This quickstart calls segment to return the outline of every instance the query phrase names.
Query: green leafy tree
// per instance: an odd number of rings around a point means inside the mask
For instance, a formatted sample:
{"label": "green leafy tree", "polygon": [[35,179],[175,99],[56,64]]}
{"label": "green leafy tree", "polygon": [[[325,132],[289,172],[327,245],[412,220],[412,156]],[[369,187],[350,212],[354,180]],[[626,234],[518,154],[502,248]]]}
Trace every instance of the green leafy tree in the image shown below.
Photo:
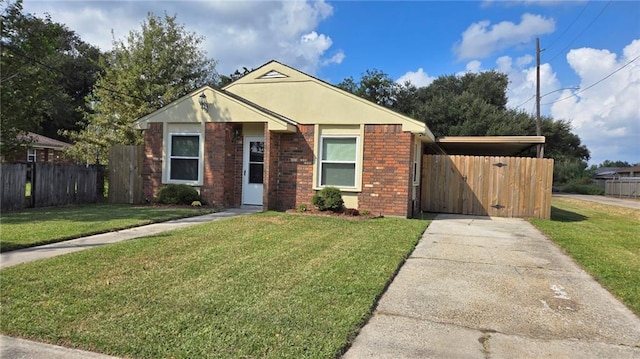
{"label": "green leafy tree", "polygon": [[178,24],[175,16],[156,17],[150,12],[138,31],[132,29],[124,41],[114,41],[112,50],[101,63],[104,73],[98,79],[93,91],[86,99],[91,109],[85,115],[86,127],[80,131],[68,131],[64,133],[74,140],[75,146],[68,152],[74,157],[92,164],[96,160],[104,163],[110,146],[117,144],[131,145],[142,143],[141,135],[132,128],[132,121],[154,111],[203,85],[216,83],[215,61],[208,58],[200,47],[203,38],[185,30],[184,25]]}
{"label": "green leafy tree", "polygon": [[247,67],[243,67],[242,73],[240,70],[236,69],[234,73],[230,74],[229,76],[221,75],[220,78],[218,86],[222,88],[239,79],[246,75],[254,70],[255,69],[248,69]]}
{"label": "green leafy tree", "polygon": [[347,78],[337,85],[337,87],[363,98],[380,105],[392,108],[396,102],[396,95],[399,89],[399,85],[387,74],[377,69],[368,70],[362,75],[361,80],[357,82],[351,77]]}
{"label": "green leafy tree", "polygon": [[78,109],[84,107],[84,96],[89,93],[95,81],[98,70],[97,61],[101,52],[95,47],[84,43],[75,33],[64,26],[54,22],[47,16],[42,19],[23,12],[21,1],[13,2],[3,0],[2,21],[2,47],[0,68],[1,76],[1,94],[2,112],[0,130],[3,154],[10,153],[23,143],[21,134],[31,131],[55,138],[61,138],[58,133],[58,129],[77,129],[83,117]]}
{"label": "green leafy tree", "polygon": [[[386,100],[376,102],[426,123],[436,137],[451,136],[527,136],[536,134],[536,120],[531,114],[506,108],[507,98],[508,75],[495,71],[490,71],[479,73],[468,73],[461,76],[449,75],[439,77],[428,86],[417,88],[409,84],[399,85],[390,83],[390,79],[381,71],[375,70],[366,72],[360,81],[348,78],[337,86],[357,95],[372,100],[378,99],[370,94],[391,94],[382,98]],[[541,125],[542,135],[546,137],[545,156],[556,159],[557,178],[564,180],[572,176],[576,176],[586,168],[586,162],[590,157],[589,151],[577,135],[573,133],[570,123],[565,120],[555,120],[549,117],[543,117]],[[535,157],[535,147],[519,155]]]}

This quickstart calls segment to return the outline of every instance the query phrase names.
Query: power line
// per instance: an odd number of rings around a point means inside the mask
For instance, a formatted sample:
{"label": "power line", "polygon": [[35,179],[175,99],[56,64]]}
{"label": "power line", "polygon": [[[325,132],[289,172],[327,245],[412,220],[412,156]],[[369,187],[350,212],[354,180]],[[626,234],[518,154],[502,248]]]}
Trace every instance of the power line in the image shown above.
{"label": "power line", "polygon": [[575,93],[570,96],[563,98],[557,100],[552,102],[543,104],[544,105],[549,105],[577,96],[577,95],[586,91],[602,82],[623,69],[640,58],[640,54],[633,59],[628,62],[624,65],[619,68],[598,81],[583,89]]}
{"label": "power line", "polygon": [[585,5],[577,16],[567,28],[547,47],[547,49],[551,48],[556,42],[564,36],[567,32],[577,21],[582,15],[591,2],[587,2],[587,4]]}
{"label": "power line", "polygon": [[612,2],[614,0],[609,0],[609,2],[605,5],[597,16],[584,28],[582,32],[581,32],[566,46],[560,51],[554,55],[551,59],[547,60],[547,62],[551,62],[552,61],[560,55],[566,50],[581,36],[595,23],[604,12],[607,8]]}

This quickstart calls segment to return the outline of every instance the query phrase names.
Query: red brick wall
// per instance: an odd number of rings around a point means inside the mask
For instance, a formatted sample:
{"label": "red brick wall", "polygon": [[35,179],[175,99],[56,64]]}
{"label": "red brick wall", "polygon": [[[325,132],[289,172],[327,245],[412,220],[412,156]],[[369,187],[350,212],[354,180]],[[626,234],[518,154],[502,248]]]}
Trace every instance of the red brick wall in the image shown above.
{"label": "red brick wall", "polygon": [[264,183],[263,206],[264,208],[269,210],[278,209],[278,180],[280,160],[279,154],[281,153],[281,134],[269,131],[267,129],[265,123],[265,142],[264,165]]}
{"label": "red brick wall", "polygon": [[203,159],[204,165],[203,180],[203,184],[200,190],[201,196],[211,205],[223,207],[239,206],[240,202],[242,177],[242,141],[234,139],[235,129],[241,130],[239,125],[228,123],[205,123],[204,146],[204,155]]}
{"label": "red brick wall", "polygon": [[412,135],[402,131],[402,125],[366,125],[365,129],[362,184],[362,191],[358,197],[360,210],[368,210],[375,214],[381,213],[385,215],[406,217],[410,214],[411,194],[410,190],[412,161],[411,153],[412,143]]}
{"label": "red brick wall", "polygon": [[[411,202],[412,134],[402,131],[401,125],[365,125],[362,183],[362,192],[358,195],[359,209],[390,216],[410,216]],[[265,130],[265,188],[264,203],[265,209],[274,209],[283,210],[295,208],[301,204],[311,205],[311,198],[315,192],[313,188],[314,148],[314,125],[299,125],[297,133],[274,133]],[[240,125],[228,123],[206,123],[205,127],[204,142],[204,162],[203,185],[200,193],[210,204],[224,207],[241,205],[242,189],[242,140],[233,141],[235,130],[241,130]],[[145,153],[143,173],[143,191],[145,197],[155,197],[162,182],[162,123],[152,123],[144,133],[145,143]]]}
{"label": "red brick wall", "polygon": [[280,134],[280,145],[277,194],[277,209],[284,210],[295,208],[301,204],[311,205],[311,198],[314,194],[313,187],[313,170],[314,156],[313,152],[314,140],[314,125],[298,125],[298,131],[295,133],[284,133]]}
{"label": "red brick wall", "polygon": [[[65,153],[61,150],[50,148],[35,148],[36,152],[36,163],[46,163],[67,164],[71,164],[75,163],[73,159],[66,157]],[[2,162],[11,163],[28,163],[28,150],[25,148],[6,155],[2,157]]]}
{"label": "red brick wall", "polygon": [[142,174],[143,186],[143,197],[149,199],[156,197],[157,192],[162,184],[162,158],[163,136],[163,123],[150,123],[148,128],[143,132],[144,142],[144,154]]}

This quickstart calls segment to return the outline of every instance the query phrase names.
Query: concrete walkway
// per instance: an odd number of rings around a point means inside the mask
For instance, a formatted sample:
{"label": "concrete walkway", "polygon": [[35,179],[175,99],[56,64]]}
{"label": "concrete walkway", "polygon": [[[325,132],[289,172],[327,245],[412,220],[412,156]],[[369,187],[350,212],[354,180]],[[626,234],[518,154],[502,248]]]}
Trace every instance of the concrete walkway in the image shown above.
{"label": "concrete walkway", "polygon": [[246,214],[258,212],[262,211],[262,207],[257,206],[253,207],[248,206],[241,208],[231,208],[221,212],[158,223],[112,232],[105,233],[41,246],[0,253],[0,269],[23,263],[74,252],[94,247],[140,237],[153,235],[161,232],[236,216]]}
{"label": "concrete walkway", "polygon": [[619,358],[640,358],[640,319],[601,286],[530,224],[525,220],[451,215],[438,215],[423,236],[416,248],[380,300],[373,316],[361,331],[343,358]]}

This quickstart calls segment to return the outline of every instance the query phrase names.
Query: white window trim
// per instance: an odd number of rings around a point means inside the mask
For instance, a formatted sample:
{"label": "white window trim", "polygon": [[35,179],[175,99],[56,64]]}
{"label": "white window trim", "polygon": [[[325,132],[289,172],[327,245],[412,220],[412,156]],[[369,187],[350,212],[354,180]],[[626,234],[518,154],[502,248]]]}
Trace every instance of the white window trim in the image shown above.
{"label": "white window trim", "polygon": [[[37,150],[34,148],[28,148],[27,151],[27,162],[37,162]],[[31,157],[33,157],[33,160],[31,160]]]}
{"label": "white window trim", "polygon": [[[360,144],[361,139],[360,135],[353,134],[337,135],[330,134],[332,135],[319,135],[318,147],[317,186],[318,188],[331,187],[336,187],[342,190],[352,191],[359,190],[359,185],[361,169]],[[355,147],[355,161],[322,161],[322,154],[323,144],[325,138],[353,138],[356,140]],[[354,180],[354,186],[347,187],[343,186],[322,185],[322,166],[324,162],[329,163],[346,163],[355,165]]]}
{"label": "white window trim", "polygon": [[[202,134],[195,132],[176,132],[174,133],[169,133],[168,136],[167,168],[166,178],[168,183],[184,184],[195,185],[200,185],[202,182],[202,172],[203,156],[202,149],[203,145],[202,140]],[[197,180],[193,181],[189,180],[180,180],[171,178],[171,165],[172,159],[194,159],[195,157],[176,156],[172,156],[172,140],[174,136],[198,136],[198,156],[197,158],[198,162],[197,169],[198,171]]]}
{"label": "white window trim", "polygon": [[412,167],[413,173],[412,172],[413,180],[413,186],[420,186],[421,176],[421,162],[422,154],[421,156],[422,143],[417,139],[414,144],[414,152],[413,169]]}

